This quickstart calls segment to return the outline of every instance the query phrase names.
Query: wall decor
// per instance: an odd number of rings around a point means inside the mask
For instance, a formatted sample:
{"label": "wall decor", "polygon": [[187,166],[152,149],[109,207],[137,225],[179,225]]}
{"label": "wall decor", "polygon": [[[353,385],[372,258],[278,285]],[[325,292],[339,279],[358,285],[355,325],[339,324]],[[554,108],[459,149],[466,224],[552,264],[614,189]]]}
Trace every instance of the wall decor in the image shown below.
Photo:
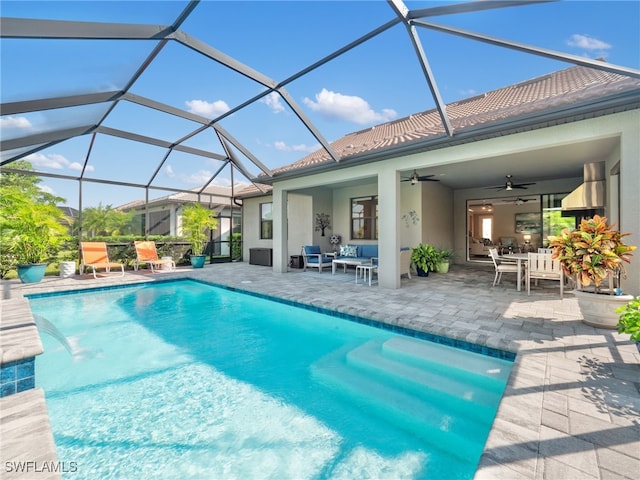
{"label": "wall decor", "polygon": [[534,233],[541,234],[541,214],[538,212],[534,212],[530,213],[515,213],[515,233]]}

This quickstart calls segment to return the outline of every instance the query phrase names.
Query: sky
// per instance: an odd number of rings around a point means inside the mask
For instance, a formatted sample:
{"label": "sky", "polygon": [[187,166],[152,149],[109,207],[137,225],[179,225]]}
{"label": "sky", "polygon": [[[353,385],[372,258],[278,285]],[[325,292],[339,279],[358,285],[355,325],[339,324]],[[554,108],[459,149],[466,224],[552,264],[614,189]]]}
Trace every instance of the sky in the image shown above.
{"label": "sky", "polygon": [[[186,35],[231,57],[275,82],[281,82],[396,17],[387,1],[238,1],[202,1],[180,28]],[[435,104],[405,28],[399,24],[286,85],[288,94],[329,143],[351,132],[434,108]],[[613,64],[640,70],[640,0],[621,1],[561,1],[430,18],[429,21],[571,55],[603,59]],[[2,103],[97,92],[122,90],[158,42],[137,40],[3,39],[0,44],[0,94]],[[88,155],[85,177],[182,189],[201,187],[223,166],[220,161],[175,151],[162,163],[167,150],[101,133],[92,145],[90,135],[82,135],[39,151],[27,157],[37,171],[78,177]],[[263,86],[178,43],[171,40],[131,87],[129,92],[212,119],[264,91]],[[420,28],[416,30],[445,104],[565,68],[572,65]],[[290,164],[319,148],[319,144],[279,95],[271,94],[220,121],[220,125],[269,169]],[[163,25],[171,24],[188,3],[184,1],[0,1],[1,16],[9,17]],[[106,127],[175,142],[195,131],[200,125],[128,102],[119,102],[103,123]],[[106,103],[0,117],[3,141],[39,132],[94,124],[108,111]],[[124,204],[145,197],[145,189],[85,182],[82,189],[83,207]],[[43,177],[40,187],[67,199],[66,205],[79,207],[78,182]],[[224,151],[211,128],[184,141],[184,145],[223,155]],[[237,150],[233,151],[252,176],[260,173],[259,167]],[[447,5],[451,1],[405,2],[410,9]],[[228,167],[222,170],[213,184],[229,185],[232,178]],[[234,185],[248,185],[248,179],[234,171]],[[150,199],[171,193],[164,190],[149,189]],[[13,152],[2,152],[3,161]]]}

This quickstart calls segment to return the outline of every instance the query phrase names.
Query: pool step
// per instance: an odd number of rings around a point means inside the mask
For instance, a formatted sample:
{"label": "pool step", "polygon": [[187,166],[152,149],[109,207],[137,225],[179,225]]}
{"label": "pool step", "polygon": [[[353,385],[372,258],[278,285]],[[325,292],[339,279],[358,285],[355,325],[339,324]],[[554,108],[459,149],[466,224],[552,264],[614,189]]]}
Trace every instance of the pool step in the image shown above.
{"label": "pool step", "polygon": [[403,429],[421,438],[437,448],[464,461],[477,461],[482,451],[489,425],[483,424],[472,418],[461,416],[453,416],[442,408],[412,393],[388,384],[379,377],[359,369],[347,361],[348,350],[341,349],[320,359],[311,366],[311,373],[313,378],[363,408],[382,418],[390,419]]}
{"label": "pool step", "polygon": [[384,355],[393,358],[400,359],[413,365],[435,372],[440,373],[450,378],[455,378],[473,383],[486,389],[502,394],[512,367],[512,362],[488,356],[427,341],[405,337],[398,336],[385,341],[382,347]]}
{"label": "pool step", "polygon": [[390,358],[384,354],[383,343],[376,341],[371,341],[346,353],[346,363],[374,377],[380,377],[394,386],[419,397],[435,405],[452,409],[462,416],[472,418],[481,423],[490,425],[497,409],[502,393],[489,389],[470,381],[452,377],[430,369],[403,362],[395,358]]}

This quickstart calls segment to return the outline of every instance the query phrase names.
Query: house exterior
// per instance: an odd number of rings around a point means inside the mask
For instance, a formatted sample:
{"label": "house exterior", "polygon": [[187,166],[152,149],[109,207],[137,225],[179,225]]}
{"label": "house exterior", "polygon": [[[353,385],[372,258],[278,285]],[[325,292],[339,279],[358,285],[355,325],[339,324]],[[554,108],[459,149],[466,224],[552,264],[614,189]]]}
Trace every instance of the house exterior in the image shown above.
{"label": "house exterior", "polygon": [[[244,256],[247,260],[250,247],[273,248],[273,270],[286,272],[290,256],[299,254],[302,245],[318,244],[328,252],[330,234],[340,234],[343,243],[377,243],[380,259],[379,286],[394,289],[400,287],[399,254],[401,247],[412,247],[422,242],[454,249],[457,262],[475,261],[469,254],[472,237],[482,232],[472,211],[488,198],[500,200],[509,219],[509,225],[494,226],[496,239],[503,236],[544,246],[547,232],[541,229],[524,230],[514,213],[520,207],[524,213],[555,211],[556,216],[566,215],[576,220],[599,212],[618,224],[621,231],[631,233],[627,243],[640,245],[640,188],[640,79],[593,68],[575,66],[445,106],[454,134],[448,135],[435,109],[344,136],[330,145],[340,158],[337,163],[323,148],[256,181],[272,189],[266,194],[255,188],[242,191]],[[624,291],[640,294],[640,259],[628,265]],[[588,203],[592,194],[584,189],[591,171],[596,170],[601,204]],[[313,228],[317,213],[329,213],[332,227],[324,237]],[[581,197],[585,204],[562,207],[562,198]],[[409,181],[413,173],[440,181]],[[355,226],[370,222],[369,231],[363,235]],[[272,238],[261,229],[264,222],[271,222]],[[508,183],[528,186],[512,189]],[[265,220],[265,208],[273,217]]]}

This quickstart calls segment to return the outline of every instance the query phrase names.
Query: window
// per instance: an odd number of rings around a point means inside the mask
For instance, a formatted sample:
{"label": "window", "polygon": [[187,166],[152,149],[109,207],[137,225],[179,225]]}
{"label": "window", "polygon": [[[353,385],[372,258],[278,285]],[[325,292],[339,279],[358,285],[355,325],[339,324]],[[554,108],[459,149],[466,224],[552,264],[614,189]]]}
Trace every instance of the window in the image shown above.
{"label": "window", "polygon": [[261,203],[260,206],[260,239],[273,239],[273,220],[272,203]]}
{"label": "window", "polygon": [[485,238],[492,239],[492,217],[483,217],[482,220],[482,237]]}
{"label": "window", "polygon": [[161,210],[163,211],[153,211],[149,213],[149,217],[150,221],[148,227],[149,235],[170,235],[170,215],[169,211]]}
{"label": "window", "polygon": [[561,201],[568,194],[564,193],[562,194],[548,194],[542,195],[542,233],[543,245],[545,248],[548,244],[548,236],[555,236],[560,234],[562,230],[566,228],[572,231],[577,225],[577,221],[576,217],[570,214],[563,214],[561,207]]}
{"label": "window", "polygon": [[378,196],[373,196],[369,197],[351,198],[351,239],[359,239],[374,240],[378,239],[378,226],[377,222],[378,216]]}

